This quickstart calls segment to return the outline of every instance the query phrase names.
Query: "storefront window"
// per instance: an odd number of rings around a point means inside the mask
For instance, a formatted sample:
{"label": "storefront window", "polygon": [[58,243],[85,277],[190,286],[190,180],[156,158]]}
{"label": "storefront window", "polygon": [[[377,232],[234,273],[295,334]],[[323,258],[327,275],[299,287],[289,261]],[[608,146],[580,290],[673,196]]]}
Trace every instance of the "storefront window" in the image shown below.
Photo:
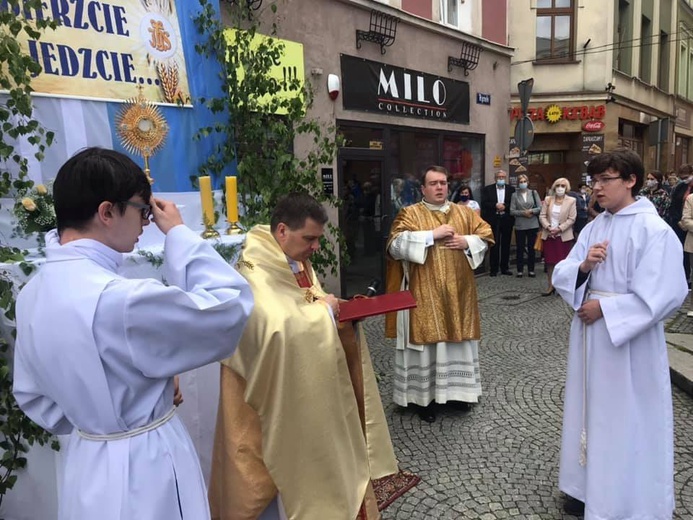
{"label": "storefront window", "polygon": [[481,169],[483,164],[483,141],[477,137],[467,136],[462,137],[444,136],[443,141],[443,165],[449,170],[451,181],[450,190],[451,194],[461,186],[469,186],[475,199],[479,201],[483,184],[483,173]]}
{"label": "storefront window", "polygon": [[564,157],[564,151],[552,151],[550,152],[529,152],[527,155],[529,165],[548,164],[561,164],[565,162]]}
{"label": "storefront window", "polygon": [[344,147],[351,148],[383,149],[383,128],[354,127],[346,126],[340,126],[339,131],[344,140]]}

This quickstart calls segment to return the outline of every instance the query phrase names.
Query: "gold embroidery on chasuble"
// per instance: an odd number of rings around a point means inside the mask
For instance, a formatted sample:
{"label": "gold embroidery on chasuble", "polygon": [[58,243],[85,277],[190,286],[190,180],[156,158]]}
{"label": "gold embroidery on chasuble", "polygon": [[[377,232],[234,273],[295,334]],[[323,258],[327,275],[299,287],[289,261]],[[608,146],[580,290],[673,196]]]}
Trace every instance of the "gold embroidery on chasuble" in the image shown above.
{"label": "gold embroidery on chasuble", "polygon": [[[464,251],[445,248],[442,241],[437,241],[427,249],[425,264],[408,263],[409,288],[417,302],[417,307],[410,311],[410,342],[414,344],[428,344],[440,342],[457,342],[480,339],[480,319],[476,286],[474,274]],[[388,246],[397,235],[404,231],[417,231],[432,230],[443,224],[451,225],[459,235],[476,235],[487,242],[494,243],[491,227],[472,210],[452,203],[449,212],[431,211],[420,203],[403,209],[394,221]]]}

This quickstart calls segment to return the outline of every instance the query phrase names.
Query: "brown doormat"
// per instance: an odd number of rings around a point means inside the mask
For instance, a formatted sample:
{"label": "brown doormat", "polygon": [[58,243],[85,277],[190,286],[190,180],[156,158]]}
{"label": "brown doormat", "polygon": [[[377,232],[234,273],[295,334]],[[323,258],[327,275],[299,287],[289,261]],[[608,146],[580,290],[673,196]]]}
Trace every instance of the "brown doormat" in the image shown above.
{"label": "brown doormat", "polygon": [[398,473],[378,479],[374,479],[372,483],[378,506],[379,511],[383,510],[393,503],[394,501],[419,483],[421,479],[416,475],[407,471],[401,470]]}

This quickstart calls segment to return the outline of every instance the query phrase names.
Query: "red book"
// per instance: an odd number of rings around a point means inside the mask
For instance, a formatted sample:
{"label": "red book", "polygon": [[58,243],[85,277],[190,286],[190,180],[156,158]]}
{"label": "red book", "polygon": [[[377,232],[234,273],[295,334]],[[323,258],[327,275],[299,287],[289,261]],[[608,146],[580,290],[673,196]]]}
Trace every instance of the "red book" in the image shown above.
{"label": "red book", "polygon": [[339,322],[358,320],[368,317],[413,308],[418,305],[410,291],[406,290],[367,298],[356,298],[340,303],[339,312]]}

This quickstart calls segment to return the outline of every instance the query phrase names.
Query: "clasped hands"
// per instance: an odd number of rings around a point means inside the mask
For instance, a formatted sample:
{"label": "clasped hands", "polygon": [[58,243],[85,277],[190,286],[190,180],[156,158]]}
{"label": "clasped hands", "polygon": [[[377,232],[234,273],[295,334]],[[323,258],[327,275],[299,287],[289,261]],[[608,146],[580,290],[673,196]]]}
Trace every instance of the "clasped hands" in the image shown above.
{"label": "clasped hands", "polygon": [[465,250],[469,247],[466,238],[462,235],[456,233],[454,228],[446,223],[432,230],[433,232],[433,237],[436,241],[440,240],[443,244],[443,246],[449,249]]}

